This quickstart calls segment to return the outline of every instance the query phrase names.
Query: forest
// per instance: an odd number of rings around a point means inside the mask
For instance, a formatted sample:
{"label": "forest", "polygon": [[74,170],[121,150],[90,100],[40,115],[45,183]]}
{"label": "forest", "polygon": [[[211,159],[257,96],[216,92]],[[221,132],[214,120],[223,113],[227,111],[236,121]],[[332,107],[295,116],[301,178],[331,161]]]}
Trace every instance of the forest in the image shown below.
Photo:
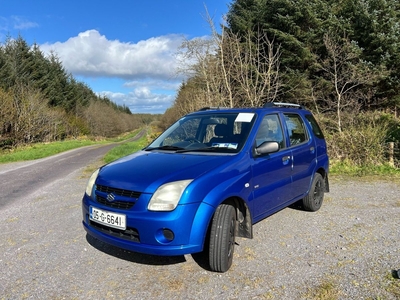
{"label": "forest", "polygon": [[170,124],[180,116],[203,107],[250,107],[261,106],[267,102],[288,102],[300,104],[313,111],[324,129],[332,162],[354,166],[385,166],[398,167],[398,143],[400,139],[400,124],[397,110],[400,103],[400,2],[395,0],[236,0],[231,2],[223,25],[216,25],[210,14],[206,13],[205,18],[209,25],[211,34],[209,39],[196,39],[183,41],[179,54],[181,58],[180,71],[187,75],[187,80],[182,83],[174,103],[163,116],[163,124]]}
{"label": "forest", "polygon": [[45,56],[36,44],[28,45],[23,38],[20,36],[14,39],[10,37],[0,46],[0,150],[40,142],[49,142],[85,136],[94,137],[112,137],[139,128],[153,119],[153,116],[145,114],[132,114],[128,107],[118,105],[107,98],[96,95],[87,85],[78,81],[65,70],[56,53]]}

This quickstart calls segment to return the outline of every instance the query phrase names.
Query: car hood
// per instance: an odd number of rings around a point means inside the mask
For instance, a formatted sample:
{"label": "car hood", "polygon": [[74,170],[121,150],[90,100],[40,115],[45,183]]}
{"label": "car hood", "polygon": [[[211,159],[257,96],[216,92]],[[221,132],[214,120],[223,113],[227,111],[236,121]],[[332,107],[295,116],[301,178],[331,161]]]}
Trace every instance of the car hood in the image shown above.
{"label": "car hood", "polygon": [[96,183],[97,184],[109,186],[115,188],[123,189],[145,193],[154,193],[159,186],[165,183],[179,180],[194,179],[209,171],[218,167],[233,159],[233,155],[224,155],[184,154],[175,153],[141,151],[115,161],[101,168]]}

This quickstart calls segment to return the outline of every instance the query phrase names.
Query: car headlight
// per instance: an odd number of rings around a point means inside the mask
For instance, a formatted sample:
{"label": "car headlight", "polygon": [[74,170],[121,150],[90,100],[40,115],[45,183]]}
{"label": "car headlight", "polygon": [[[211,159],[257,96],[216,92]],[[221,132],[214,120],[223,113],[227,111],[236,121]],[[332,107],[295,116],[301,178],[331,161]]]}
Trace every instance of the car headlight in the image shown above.
{"label": "car headlight", "polygon": [[171,211],[175,209],[185,189],[193,180],[182,180],[180,181],[171,182],[160,186],[153,195],[150,201],[148,206],[148,210],[155,211]]}
{"label": "car headlight", "polygon": [[93,189],[94,185],[98,175],[100,169],[97,169],[91,176],[87,184],[86,190],[86,194],[90,197],[92,197]]}

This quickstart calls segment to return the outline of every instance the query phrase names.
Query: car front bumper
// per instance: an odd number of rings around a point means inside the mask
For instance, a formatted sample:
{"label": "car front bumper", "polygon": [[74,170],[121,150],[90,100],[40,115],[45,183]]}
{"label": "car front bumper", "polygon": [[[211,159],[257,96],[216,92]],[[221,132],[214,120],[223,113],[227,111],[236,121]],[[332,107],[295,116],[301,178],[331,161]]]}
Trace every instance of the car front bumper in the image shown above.
{"label": "car front bumper", "polygon": [[[194,203],[183,205],[178,205],[174,211],[168,212],[151,212],[144,209],[138,211],[126,210],[116,210],[102,205],[94,201],[85,194],[82,200],[83,224],[84,228],[90,236],[111,245],[131,251],[154,255],[168,256],[181,255],[199,252],[203,251],[203,246],[209,222],[214,212],[214,207],[204,203]],[[126,215],[126,219],[127,230],[114,229],[94,222],[89,219],[89,206],[93,206],[104,210]]]}

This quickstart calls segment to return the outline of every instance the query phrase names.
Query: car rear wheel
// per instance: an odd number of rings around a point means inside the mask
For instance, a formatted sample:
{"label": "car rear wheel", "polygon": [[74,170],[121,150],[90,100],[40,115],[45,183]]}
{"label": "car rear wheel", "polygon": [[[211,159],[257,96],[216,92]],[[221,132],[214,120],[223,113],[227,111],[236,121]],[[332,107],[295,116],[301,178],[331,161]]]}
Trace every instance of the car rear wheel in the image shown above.
{"label": "car rear wheel", "polygon": [[308,195],[304,198],[302,202],[304,209],[310,211],[314,211],[312,212],[319,210],[322,205],[325,189],[325,182],[321,174],[317,173],[314,176],[314,178]]}
{"label": "car rear wheel", "polygon": [[236,217],[235,209],[233,206],[226,204],[221,204],[216,210],[211,225],[209,249],[209,261],[211,270],[218,272],[226,272],[231,267],[233,258],[235,239]]}

